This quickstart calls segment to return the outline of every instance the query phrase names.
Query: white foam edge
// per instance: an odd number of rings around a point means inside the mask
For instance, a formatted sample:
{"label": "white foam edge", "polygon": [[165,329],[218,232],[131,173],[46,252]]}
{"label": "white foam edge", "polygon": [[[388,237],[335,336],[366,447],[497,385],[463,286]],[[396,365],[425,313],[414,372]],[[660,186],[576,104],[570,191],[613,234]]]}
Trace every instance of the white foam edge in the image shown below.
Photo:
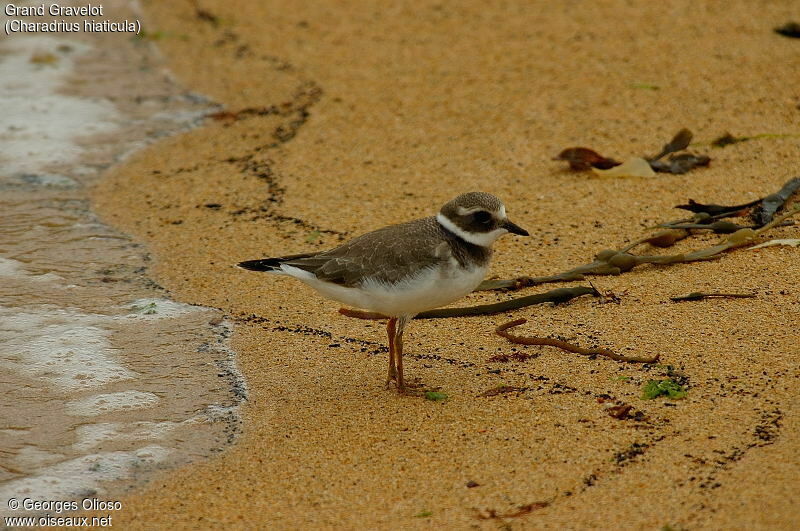
{"label": "white foam edge", "polygon": [[[46,35],[20,35],[0,41],[0,110],[4,126],[0,132],[0,142],[3,146],[0,162],[0,174],[36,173],[51,165],[65,165],[78,158],[84,150],[75,142],[79,137],[94,134],[106,133],[118,128],[119,113],[111,102],[99,99],[80,98],[59,93],[74,68],[75,59],[91,50],[91,46]],[[57,60],[43,64],[31,60],[37,54],[52,54]],[[69,46],[70,52],[61,52],[59,47]]]}
{"label": "white foam edge", "polygon": [[6,501],[12,498],[20,500],[27,498],[39,500],[68,500],[90,495],[95,496],[102,495],[104,491],[102,487],[103,482],[128,479],[133,476],[134,471],[145,465],[154,465],[166,461],[172,451],[157,445],[150,445],[131,451],[124,451],[90,454],[43,468],[34,476],[12,480],[0,485],[0,515],[7,516],[21,513],[9,511]]}
{"label": "white foam edge", "polygon": [[0,368],[7,371],[13,371],[32,379],[41,379],[63,390],[75,390],[90,389],[135,377],[137,373],[124,367],[117,359],[117,354],[110,341],[111,330],[102,327],[108,317],[80,312],[72,309],[47,306],[22,308],[0,306],[0,344],[4,345],[0,359]]}
{"label": "white foam edge", "polygon": [[88,417],[101,415],[114,412],[127,411],[149,408],[154,406],[161,400],[158,396],[150,392],[135,390],[128,390],[112,393],[103,393],[68,401],[65,405],[66,412],[71,415]]}

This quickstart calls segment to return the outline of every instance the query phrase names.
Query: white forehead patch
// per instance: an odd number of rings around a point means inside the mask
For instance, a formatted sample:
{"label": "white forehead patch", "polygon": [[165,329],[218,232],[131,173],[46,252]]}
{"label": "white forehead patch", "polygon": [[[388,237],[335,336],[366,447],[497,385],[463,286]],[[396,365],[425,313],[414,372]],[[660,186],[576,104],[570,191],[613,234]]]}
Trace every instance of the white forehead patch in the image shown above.
{"label": "white forehead patch", "polygon": [[[480,211],[485,211],[492,212],[491,210],[485,207],[477,206],[469,208],[458,206],[456,211],[459,216],[466,216],[474,213]],[[500,219],[506,219],[506,211],[504,205],[501,205],[499,211],[497,212]]]}
{"label": "white forehead patch", "polygon": [[476,207],[466,208],[458,205],[457,210],[458,215],[463,216],[465,216],[484,209],[483,207]]}

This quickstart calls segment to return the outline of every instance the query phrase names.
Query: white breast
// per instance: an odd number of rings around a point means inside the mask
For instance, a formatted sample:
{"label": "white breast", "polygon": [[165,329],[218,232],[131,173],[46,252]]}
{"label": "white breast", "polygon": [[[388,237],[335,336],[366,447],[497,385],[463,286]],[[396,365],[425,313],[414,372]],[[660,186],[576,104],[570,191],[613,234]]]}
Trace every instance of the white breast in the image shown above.
{"label": "white breast", "polygon": [[422,269],[418,275],[396,284],[368,280],[360,287],[346,287],[318,280],[313,274],[284,264],[282,268],[286,273],[303,281],[327,297],[344,304],[390,316],[415,315],[421,312],[449,304],[463,297],[475,289],[483,279],[488,267],[477,267],[467,270],[461,268],[453,259],[448,266]]}

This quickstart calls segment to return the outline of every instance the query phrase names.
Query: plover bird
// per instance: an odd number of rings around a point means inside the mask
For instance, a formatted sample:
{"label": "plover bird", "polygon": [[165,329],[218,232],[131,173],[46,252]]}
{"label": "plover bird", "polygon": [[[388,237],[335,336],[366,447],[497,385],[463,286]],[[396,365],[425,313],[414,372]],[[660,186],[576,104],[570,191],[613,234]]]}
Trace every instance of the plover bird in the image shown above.
{"label": "plover bird", "polygon": [[403,332],[408,322],[418,313],[454,302],[474,290],[484,278],[492,253],[491,247],[497,238],[507,233],[527,236],[528,232],[507,219],[505,207],[497,197],[484,192],[473,192],[460,195],[444,205],[436,216],[385,227],[355,238],[331,250],[240,262],[238,266],[247,270],[272,272],[297,278],[327,297],[348,305],[388,316],[387,332],[389,345],[388,387],[394,382],[399,392],[406,393],[406,386],[403,376]]}

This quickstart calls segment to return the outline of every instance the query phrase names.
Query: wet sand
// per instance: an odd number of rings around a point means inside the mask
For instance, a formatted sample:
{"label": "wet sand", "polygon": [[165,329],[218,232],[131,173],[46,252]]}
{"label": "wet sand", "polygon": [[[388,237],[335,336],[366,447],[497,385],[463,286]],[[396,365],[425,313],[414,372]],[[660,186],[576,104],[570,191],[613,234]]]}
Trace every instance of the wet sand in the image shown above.
{"label": "wet sand", "polygon": [[[158,44],[181,83],[237,112],[138,153],[94,191],[94,204],[106,221],[139,238],[155,256],[155,278],[182,302],[219,307],[236,322],[233,343],[250,390],[241,439],[223,455],[169,474],[125,499],[113,525],[145,529],[157,524],[286,528],[494,528],[504,522],[514,528],[791,529],[800,518],[794,495],[800,488],[797,324],[800,313],[798,249],[784,247],[730,252],[716,261],[664,267],[645,266],[623,276],[594,278],[595,286],[619,295],[619,304],[588,298],[493,316],[413,322],[406,333],[406,374],[448,394],[444,403],[399,396],[383,389],[386,359],[384,324],[348,319],[297,281],[237,270],[231,265],[244,259],[322,249],[375,227],[432,214],[456,193],[478,189],[503,197],[511,218],[531,232],[531,238],[506,237],[498,243],[491,276],[548,275],[591,261],[595,252],[640,238],[648,225],[683,216],[672,207],[689,199],[722,204],[744,203],[774,191],[797,173],[798,137],[761,138],[715,150],[706,143],[726,132],[742,136],[798,133],[800,42],[776,35],[771,29],[798,15],[790,2],[752,3],[553,2],[451,5],[430,1],[379,8],[367,3],[315,4],[144,2],[149,30],[164,32]],[[564,148],[582,144],[618,158],[652,154],[682,126],[695,132],[696,149],[713,157],[710,167],[683,174],[617,180],[570,172],[551,158]],[[687,399],[642,400],[641,386],[667,369],[583,357],[541,347],[514,347],[491,332],[502,321],[528,317],[521,333],[557,336],[637,354],[655,354],[689,378]],[[756,298],[673,303],[668,298],[694,291],[753,292]],[[607,396],[631,405],[643,415],[637,421],[609,417]],[[702,234],[675,246],[678,252],[710,245],[720,237]],[[461,305],[508,299],[512,294],[470,295]],[[502,384],[525,389],[494,397],[477,396]],[[493,362],[492,355],[530,353],[528,361]],[[796,227],[771,230],[770,238],[798,238]]]}
{"label": "wet sand", "polygon": [[[235,438],[240,423],[237,407],[247,393],[226,340],[231,328],[218,310],[178,303],[148,276],[149,255],[142,244],[100,222],[90,208],[89,191],[109,168],[143,145],[190,128],[214,108],[203,97],[185,91],[165,74],[157,51],[145,42],[120,34],[32,33],[0,36],[0,213],[0,453],[0,518],[42,516],[47,508],[16,508],[11,500],[64,501],[88,497],[117,497],[146,481],[151,475],[219,453]],[[115,5],[115,15],[132,16],[128,2]],[[2,13],[0,27],[15,19]]]}

